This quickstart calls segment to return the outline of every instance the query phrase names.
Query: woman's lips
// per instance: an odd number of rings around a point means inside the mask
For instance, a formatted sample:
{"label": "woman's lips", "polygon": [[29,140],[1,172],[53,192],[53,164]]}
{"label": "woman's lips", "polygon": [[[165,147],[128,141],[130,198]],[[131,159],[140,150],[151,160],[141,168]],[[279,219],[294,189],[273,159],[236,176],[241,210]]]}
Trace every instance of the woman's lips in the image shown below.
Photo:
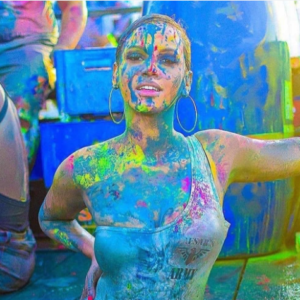
{"label": "woman's lips", "polygon": [[150,83],[152,84],[143,83],[145,84],[139,84],[141,85],[137,86],[136,90],[138,94],[138,95],[148,97],[153,97],[158,96],[162,89],[156,84]]}
{"label": "woman's lips", "polygon": [[142,96],[147,97],[154,97],[159,95],[160,91],[148,89],[138,89],[140,90],[136,90],[136,91],[138,95],[144,97]]}

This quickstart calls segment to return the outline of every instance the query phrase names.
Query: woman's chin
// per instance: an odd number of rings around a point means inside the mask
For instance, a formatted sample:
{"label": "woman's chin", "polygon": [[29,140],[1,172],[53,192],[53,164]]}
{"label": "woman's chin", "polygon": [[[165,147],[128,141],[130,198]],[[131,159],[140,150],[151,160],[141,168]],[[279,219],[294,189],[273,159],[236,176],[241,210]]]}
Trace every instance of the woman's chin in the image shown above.
{"label": "woman's chin", "polygon": [[137,102],[129,102],[129,107],[130,105],[131,109],[138,113],[147,114],[151,115],[152,114],[158,114],[167,110],[168,110],[168,108],[167,106],[160,103],[156,103],[153,101],[141,101]]}
{"label": "woman's chin", "polygon": [[161,108],[152,106],[142,105],[137,105],[139,106],[135,106],[134,109],[136,112],[147,115],[152,115],[157,114],[163,111],[165,109]]}
{"label": "woman's chin", "polygon": [[130,105],[133,110],[138,113],[147,114],[156,114],[162,111],[164,109],[153,105],[153,103],[149,104],[145,103],[133,103]]}

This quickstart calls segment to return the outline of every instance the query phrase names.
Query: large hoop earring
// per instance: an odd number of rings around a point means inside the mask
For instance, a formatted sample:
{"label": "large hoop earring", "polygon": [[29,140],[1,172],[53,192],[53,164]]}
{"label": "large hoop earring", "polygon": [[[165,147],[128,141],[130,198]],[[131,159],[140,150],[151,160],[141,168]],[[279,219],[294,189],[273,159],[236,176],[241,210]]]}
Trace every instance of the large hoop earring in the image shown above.
{"label": "large hoop earring", "polygon": [[198,115],[197,109],[194,99],[189,95],[187,95],[188,99],[189,97],[194,107],[195,113],[195,121],[193,127],[191,129],[187,129],[183,127],[179,119],[178,110],[178,106],[179,106],[178,104],[182,98],[181,96],[177,102],[176,107],[176,116],[178,123],[183,130],[188,133],[192,132],[196,127],[197,123]]}
{"label": "large hoop earring", "polygon": [[109,99],[109,113],[112,120],[115,124],[119,124],[124,120],[125,116],[124,111],[123,114],[120,120],[116,120],[113,116],[111,109],[111,99],[113,91],[114,90],[118,89],[118,86],[113,86],[110,92]]}

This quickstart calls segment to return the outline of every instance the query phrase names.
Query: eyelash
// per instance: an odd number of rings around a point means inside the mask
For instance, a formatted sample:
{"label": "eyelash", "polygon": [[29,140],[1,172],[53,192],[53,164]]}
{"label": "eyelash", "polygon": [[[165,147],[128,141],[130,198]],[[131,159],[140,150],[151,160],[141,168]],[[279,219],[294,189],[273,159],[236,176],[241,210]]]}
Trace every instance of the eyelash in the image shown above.
{"label": "eyelash", "polygon": [[141,54],[135,53],[129,53],[128,55],[127,53],[126,59],[133,61],[140,61],[144,58],[143,57]]}
{"label": "eyelash", "polygon": [[177,63],[177,59],[173,58],[165,58],[161,59],[162,62],[166,64],[176,64]]}
{"label": "eyelash", "polygon": [[[137,53],[128,53],[126,57],[126,59],[131,61],[136,62],[141,61],[145,59],[144,55]],[[175,64],[179,61],[175,58],[171,57],[161,57],[160,60],[162,64],[171,65]]]}

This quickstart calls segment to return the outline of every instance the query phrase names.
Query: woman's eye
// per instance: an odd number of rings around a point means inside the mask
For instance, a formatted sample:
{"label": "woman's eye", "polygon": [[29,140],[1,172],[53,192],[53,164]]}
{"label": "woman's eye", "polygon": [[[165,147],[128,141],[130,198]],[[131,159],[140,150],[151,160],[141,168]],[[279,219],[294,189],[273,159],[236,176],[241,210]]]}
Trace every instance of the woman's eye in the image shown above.
{"label": "woman's eye", "polygon": [[168,65],[175,64],[177,63],[177,59],[174,57],[163,57],[162,59],[161,57],[161,62]]}
{"label": "woman's eye", "polygon": [[135,53],[131,53],[127,54],[126,58],[127,60],[136,61],[141,61],[143,60],[143,56],[141,54]]}

